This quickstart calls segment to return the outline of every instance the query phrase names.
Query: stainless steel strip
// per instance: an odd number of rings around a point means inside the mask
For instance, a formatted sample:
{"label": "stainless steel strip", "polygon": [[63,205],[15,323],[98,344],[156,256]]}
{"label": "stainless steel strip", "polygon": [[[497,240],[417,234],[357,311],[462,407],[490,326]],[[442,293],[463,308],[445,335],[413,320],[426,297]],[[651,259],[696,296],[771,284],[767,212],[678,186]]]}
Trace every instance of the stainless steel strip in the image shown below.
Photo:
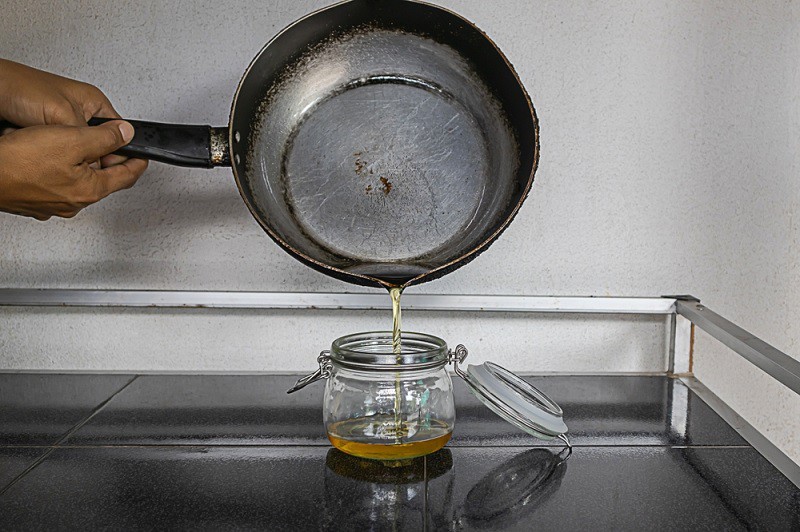
{"label": "stainless steel strip", "polygon": [[[232,292],[194,291],[108,290],[60,289],[7,289],[0,289],[0,306],[59,306],[128,307],[217,308],[274,309],[338,309],[361,310],[390,308],[390,300],[385,293]],[[527,296],[491,295],[453,295],[407,294],[403,296],[404,309],[439,311],[473,311],[638,314],[673,314],[675,310],[675,299],[665,298]]]}
{"label": "stainless steel strip", "polygon": [[692,390],[729,424],[749,443],[796,486],[800,487],[800,466],[796,463],[771,442],[703,384],[694,377],[682,377],[681,381]]}
{"label": "stainless steel strip", "polygon": [[[175,370],[153,369],[120,370],[92,369],[0,369],[0,375],[7,374],[92,374],[139,375],[245,375],[249,376],[256,375],[287,375],[299,377],[303,375],[303,371],[281,371],[271,370],[267,371],[231,370]],[[628,377],[632,376],[643,377],[665,377],[665,371],[612,371],[608,372],[596,371],[581,372],[567,371],[549,371],[545,372],[529,371],[517,371],[516,375],[524,377],[559,376],[575,376]]]}
{"label": "stainless steel strip", "polygon": [[697,326],[795,392],[800,394],[800,362],[772,346],[697,302],[680,300],[676,302],[678,313],[687,318]]}
{"label": "stainless steel strip", "polygon": [[675,375],[682,375],[691,374],[692,370],[691,364],[692,356],[692,322],[683,316],[677,314],[672,317],[670,340],[670,352],[669,373]]}

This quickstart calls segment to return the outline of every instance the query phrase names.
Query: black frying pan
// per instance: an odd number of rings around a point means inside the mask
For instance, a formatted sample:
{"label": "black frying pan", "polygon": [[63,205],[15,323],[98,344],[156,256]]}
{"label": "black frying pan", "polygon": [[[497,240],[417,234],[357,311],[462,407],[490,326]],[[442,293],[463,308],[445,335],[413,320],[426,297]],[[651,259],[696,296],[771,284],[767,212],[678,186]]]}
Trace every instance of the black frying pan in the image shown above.
{"label": "black frying pan", "polygon": [[435,279],[465,264],[487,248],[509,224],[529,192],[538,160],[538,125],[531,101],[511,65],[494,43],[470,22],[440,7],[406,0],[351,0],[317,11],[287,27],[260,51],[246,71],[235,94],[228,128],[133,122],[137,137],[121,153],[178,165],[198,167],[231,166],[242,197],[256,220],[279,245],[300,261],[324,273],[355,284],[375,286],[405,286]]}

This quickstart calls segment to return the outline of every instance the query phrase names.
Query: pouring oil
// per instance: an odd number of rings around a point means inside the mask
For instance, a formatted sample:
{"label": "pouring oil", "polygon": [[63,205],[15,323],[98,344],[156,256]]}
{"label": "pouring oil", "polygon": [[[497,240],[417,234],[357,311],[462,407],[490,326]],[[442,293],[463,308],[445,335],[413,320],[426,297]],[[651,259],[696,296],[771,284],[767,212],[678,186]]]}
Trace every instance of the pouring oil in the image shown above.
{"label": "pouring oil", "polygon": [[[396,357],[396,361],[398,365],[402,362],[401,317],[401,312],[400,299],[402,292],[402,288],[394,287],[389,290],[392,303],[393,324],[392,331],[392,343],[393,353]],[[394,418],[395,438],[395,444],[402,445],[403,437],[408,436],[408,428],[405,422],[402,418],[402,393],[400,375],[398,371],[395,376]]]}
{"label": "pouring oil", "polygon": [[398,362],[400,362],[399,356],[402,352],[401,335],[401,311],[400,300],[403,288],[394,287],[389,290],[392,306],[393,321],[392,334],[393,332],[392,341],[393,353],[398,355]]}

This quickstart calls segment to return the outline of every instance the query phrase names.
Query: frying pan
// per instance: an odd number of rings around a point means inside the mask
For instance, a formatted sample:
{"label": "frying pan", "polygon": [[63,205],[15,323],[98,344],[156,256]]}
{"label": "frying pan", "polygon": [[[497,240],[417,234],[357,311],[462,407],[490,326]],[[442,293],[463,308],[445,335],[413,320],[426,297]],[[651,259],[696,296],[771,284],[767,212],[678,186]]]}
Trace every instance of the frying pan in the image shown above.
{"label": "frying pan", "polygon": [[435,279],[469,262],[488,247],[510,223],[530,190],[538,159],[538,125],[533,106],[515,71],[497,46],[471,22],[440,7],[408,0],[352,0],[327,7],[298,20],[273,38],[250,63],[235,93],[228,128],[133,121],[137,136],[119,153],[189,167],[231,166],[239,191],[253,216],[274,241],[298,260],[330,276],[359,285],[391,287],[416,284]]}

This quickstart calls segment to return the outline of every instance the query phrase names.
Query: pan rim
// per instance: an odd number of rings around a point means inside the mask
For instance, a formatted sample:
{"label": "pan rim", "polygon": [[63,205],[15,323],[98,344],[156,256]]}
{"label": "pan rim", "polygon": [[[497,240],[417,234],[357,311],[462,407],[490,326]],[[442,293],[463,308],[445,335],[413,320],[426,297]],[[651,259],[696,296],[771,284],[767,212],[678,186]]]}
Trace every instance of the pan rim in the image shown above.
{"label": "pan rim", "polygon": [[351,277],[360,279],[368,285],[389,288],[398,286],[403,288],[437,278],[469,262],[489,247],[511,223],[518,213],[530,193],[538,166],[540,154],[540,137],[538,117],[529,94],[513,65],[495,42],[477,25],[465,17],[445,7],[421,0],[392,0],[425,6],[439,11],[460,20],[473,29],[491,46],[513,77],[527,105],[533,127],[533,158],[530,171],[521,194],[511,210],[494,231],[479,243],[454,259],[414,277],[399,285],[394,284],[372,276],[356,273],[319,261],[297,249],[282,238],[263,220],[249,200],[244,190],[234,154],[234,120],[242,87],[258,61],[271,45],[293,28],[307,20],[328,11],[358,0],[343,0],[308,13],[289,24],[269,39],[248,64],[237,86],[231,105],[228,128],[228,148],[230,152],[232,170],[238,191],[251,215],[272,240],[293,256],[322,269],[335,273],[334,277],[341,279]]}

